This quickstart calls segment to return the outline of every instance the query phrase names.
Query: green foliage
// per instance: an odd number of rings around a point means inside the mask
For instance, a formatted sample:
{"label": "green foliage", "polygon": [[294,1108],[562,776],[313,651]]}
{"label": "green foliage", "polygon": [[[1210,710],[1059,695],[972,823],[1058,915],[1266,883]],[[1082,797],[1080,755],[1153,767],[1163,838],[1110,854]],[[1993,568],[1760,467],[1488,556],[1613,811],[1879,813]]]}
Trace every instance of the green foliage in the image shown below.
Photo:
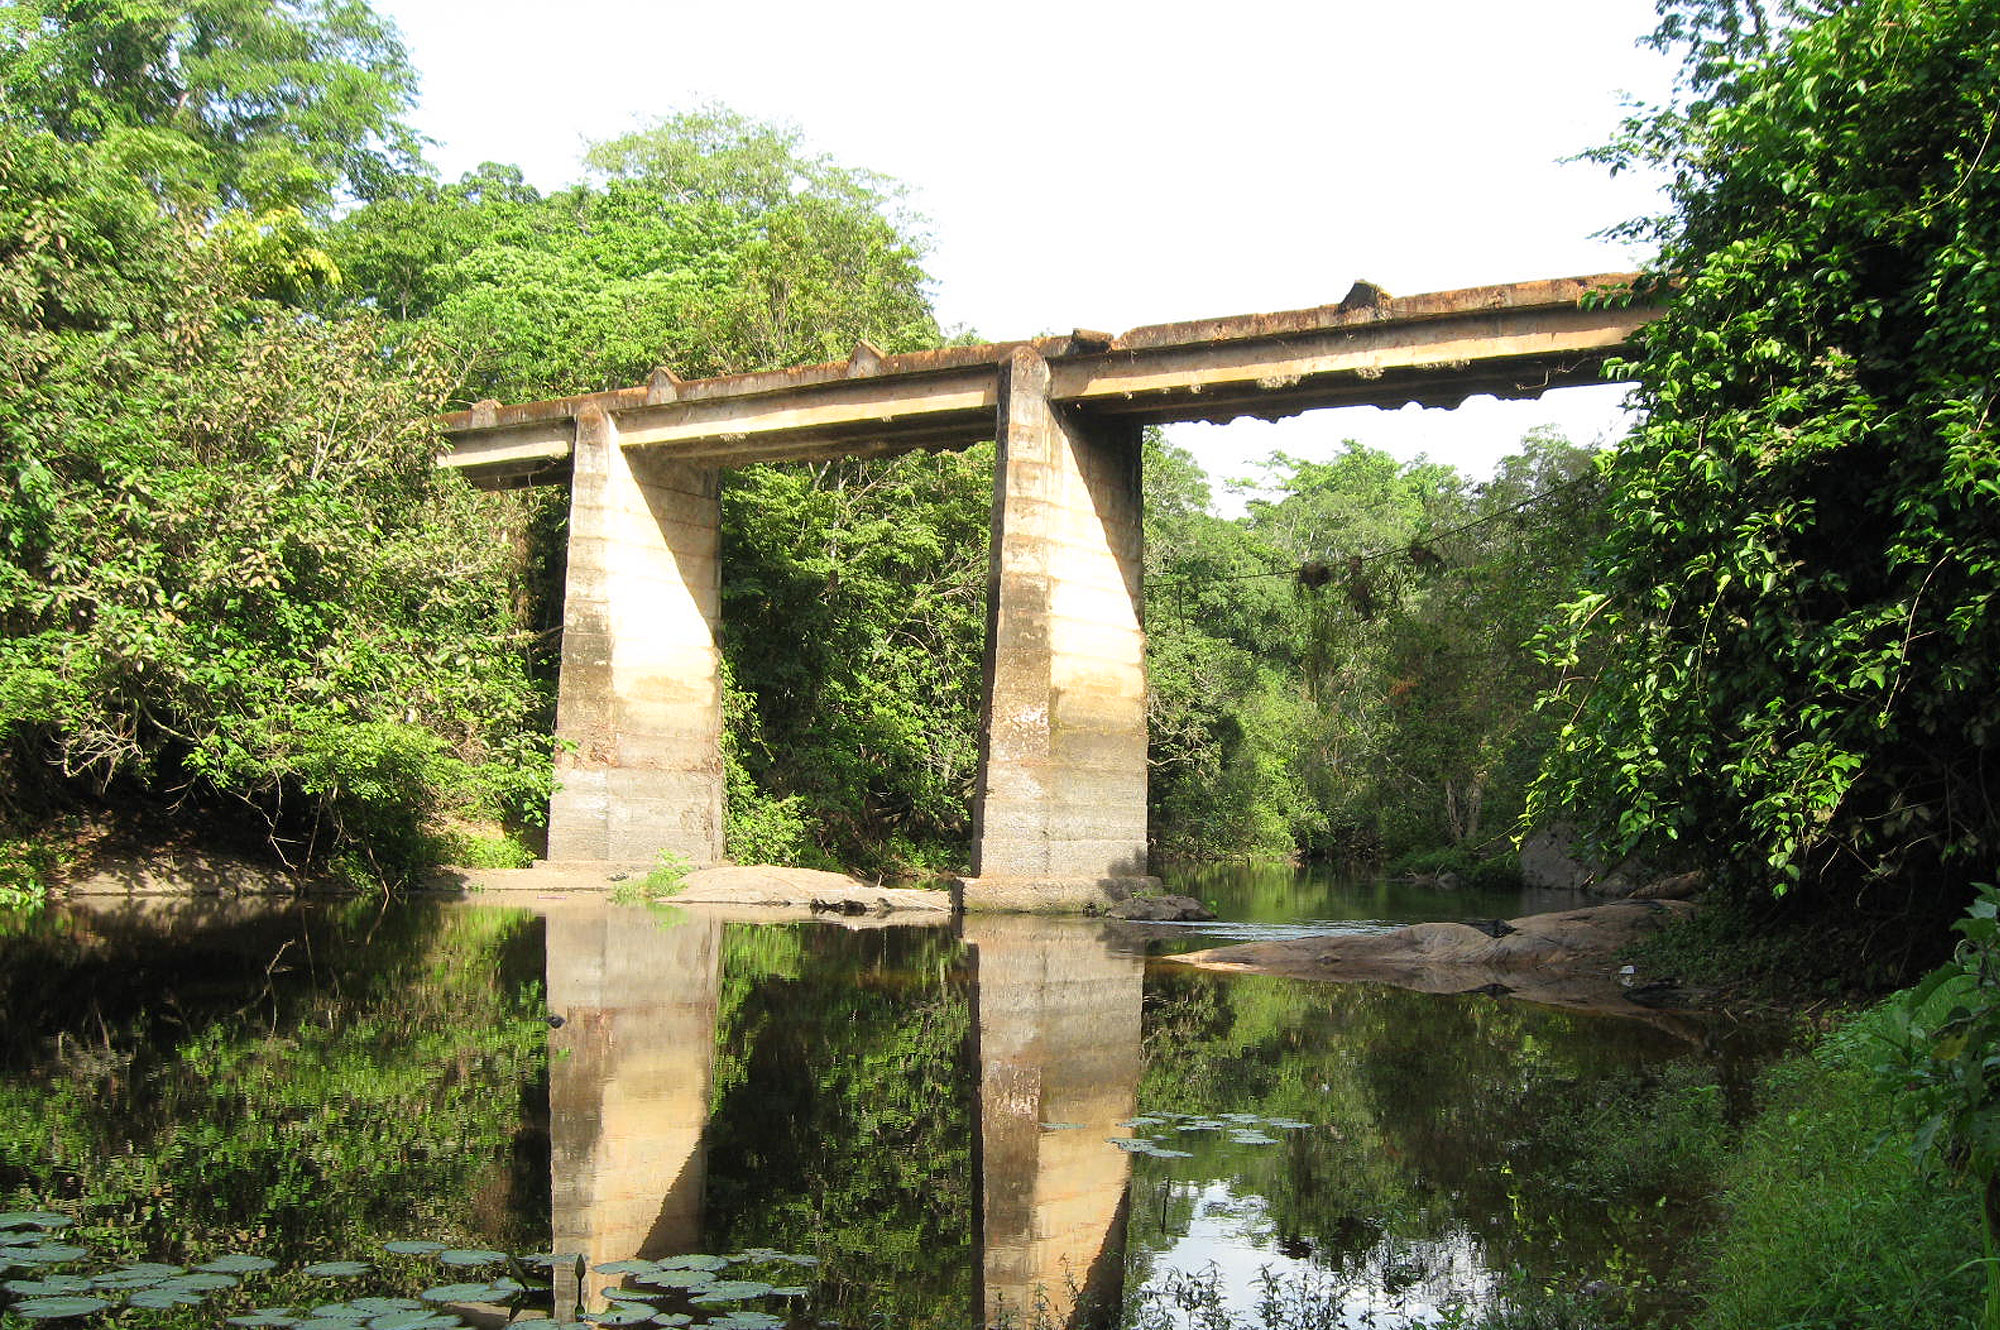
{"label": "green foliage", "polygon": [[1939,1159],[1968,1176],[1981,1193],[1986,1245],[1983,1267],[1987,1284],[1983,1325],[2000,1327],[2000,891],[1986,884],[1957,929],[1964,936],[1953,959],[1888,1006],[1885,1016],[1891,1060],[1879,1071],[1904,1093],[1898,1102],[1912,1128],[1916,1155]]}
{"label": "green foliage", "polygon": [[261,825],[287,858],[345,857],[372,877],[405,877],[434,855],[440,815],[535,816],[549,784],[546,744],[532,737],[545,703],[529,681],[499,574],[501,561],[464,487],[435,473],[436,436],[423,422],[444,399],[449,372],[440,349],[361,314],[307,315],[337,275],[308,216],[342,191],[366,193],[410,158],[399,121],[413,79],[390,32],[364,5],[190,0],[189,4],[11,5],[0,22],[0,474],[0,822],[24,825],[74,801],[173,800],[181,812]]}
{"label": "green foliage", "polygon": [[1946,1187],[1916,1163],[1894,1102],[1870,1068],[1885,1022],[1878,1012],[1858,1019],[1827,1039],[1813,1052],[1786,1060],[1766,1075],[1760,1085],[1760,1107],[1727,1174],[1724,1221],[1716,1233],[1708,1302],[1695,1324],[1701,1330],[1763,1330],[1775,1326],[1900,1330],[1905,1327],[1979,1327],[1979,1280],[1967,1263],[1977,1245],[1977,1203],[1964,1190]]}
{"label": "green foliage", "polygon": [[1267,492],[1238,523],[1208,514],[1206,485],[1185,454],[1150,441],[1146,458],[1153,797],[1156,840],[1170,856],[1308,852],[1333,858],[1456,846],[1477,863],[1515,820],[1552,724],[1534,714],[1533,699],[1553,678],[1527,644],[1570,596],[1599,524],[1600,488],[1590,452],[1538,432],[1482,486],[1425,460],[1406,464],[1352,442],[1329,463],[1275,456]]}
{"label": "green foliage", "polygon": [[2000,826],[1987,785],[2000,693],[2000,551],[1994,518],[2000,473],[1991,409],[2000,344],[2000,157],[1990,151],[2000,79],[2000,7],[1988,0],[1860,0],[1782,7],[1785,24],[1762,23],[1755,5],[1672,4],[1666,35],[1693,43],[1684,104],[1634,120],[1601,156],[1616,166],[1651,162],[1673,173],[1672,213],[1631,229],[1662,242],[1654,270],[1672,298],[1630,366],[1646,421],[1612,458],[1612,521],[1595,582],[1563,633],[1562,742],[1537,792],[1538,806],[1597,818],[1604,841],[1700,862],[1724,888],[1872,900],[1948,919],[1992,859]]}
{"label": "green foliage", "polygon": [[171,198],[203,208],[210,199],[259,211],[285,207],[322,209],[341,194],[368,196],[416,164],[416,136],[399,118],[415,101],[416,76],[390,26],[363,4],[348,0],[107,0],[82,5],[59,0],[15,0],[0,10],[0,86],[5,92],[5,119],[14,129],[44,130],[66,143],[100,145],[111,164]]}

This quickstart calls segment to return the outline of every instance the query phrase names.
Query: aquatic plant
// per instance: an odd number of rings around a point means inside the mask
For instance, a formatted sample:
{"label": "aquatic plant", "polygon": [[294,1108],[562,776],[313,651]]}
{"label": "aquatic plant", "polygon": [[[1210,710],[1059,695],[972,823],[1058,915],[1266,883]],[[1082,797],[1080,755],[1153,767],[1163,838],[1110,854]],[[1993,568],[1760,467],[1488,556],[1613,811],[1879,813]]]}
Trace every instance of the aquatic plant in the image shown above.
{"label": "aquatic plant", "polygon": [[[84,1320],[133,1308],[163,1311],[198,1309],[228,1326],[292,1328],[296,1330],[451,1330],[466,1323],[451,1308],[502,1306],[512,1316],[537,1309],[548,1314],[511,1321],[514,1330],[582,1330],[589,1326],[657,1325],[702,1330],[774,1330],[790,1317],[741,1304],[769,1298],[792,1306],[811,1295],[807,1284],[786,1281],[780,1272],[814,1268],[817,1257],[761,1247],[726,1255],[684,1254],[658,1260],[624,1259],[591,1266],[582,1254],[462,1249],[424,1238],[384,1243],[388,1262],[330,1259],[285,1272],[273,1259],[246,1252],[224,1253],[194,1267],[128,1260],[90,1273],[93,1254],[86,1244],[69,1240],[74,1218],[54,1211],[17,1211],[0,1214],[0,1275],[25,1272],[0,1284],[0,1322]],[[572,1319],[558,1320],[555,1272],[569,1271],[580,1281],[587,1270],[649,1286],[604,1288],[599,1308],[576,1307]],[[325,1301],[329,1286],[372,1277],[378,1285],[424,1284],[414,1296],[390,1290]],[[494,1273],[456,1282],[423,1282],[438,1269]],[[285,1303],[251,1306],[268,1296],[290,1298]]]}

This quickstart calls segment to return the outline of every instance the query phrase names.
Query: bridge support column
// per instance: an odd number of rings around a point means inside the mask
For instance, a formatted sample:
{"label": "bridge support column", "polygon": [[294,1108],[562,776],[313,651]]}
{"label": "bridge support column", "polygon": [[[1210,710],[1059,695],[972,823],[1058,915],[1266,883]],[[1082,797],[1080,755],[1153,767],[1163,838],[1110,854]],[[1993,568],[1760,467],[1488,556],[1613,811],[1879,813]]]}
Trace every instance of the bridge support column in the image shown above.
{"label": "bridge support column", "polygon": [[550,802],[549,859],[648,863],[667,849],[700,866],[718,861],[724,852],[719,656],[714,633],[720,611],[718,472],[714,468],[675,463],[621,448],[611,418],[594,408],[577,418],[557,721],[557,791]]}
{"label": "bridge support column", "polygon": [[1049,402],[1049,365],[1033,347],[1018,347],[999,365],[999,402],[985,680],[971,875],[962,886],[966,909],[1073,911],[1121,899],[1147,880],[1146,691],[1142,614],[1140,426],[1085,418]]}

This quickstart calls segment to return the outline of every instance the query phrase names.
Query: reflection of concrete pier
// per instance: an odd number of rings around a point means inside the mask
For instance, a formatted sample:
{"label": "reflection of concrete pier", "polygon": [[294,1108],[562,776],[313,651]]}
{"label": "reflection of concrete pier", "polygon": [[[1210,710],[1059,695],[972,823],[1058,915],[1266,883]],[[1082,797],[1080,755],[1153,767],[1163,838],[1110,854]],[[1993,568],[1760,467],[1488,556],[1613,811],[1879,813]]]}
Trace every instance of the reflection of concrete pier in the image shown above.
{"label": "reflection of concrete pier", "polygon": [[[702,1143],[707,1118],[718,998],[721,924],[693,915],[666,926],[640,908],[579,901],[550,908],[547,920],[547,986],[550,1011],[565,1023],[549,1032],[553,1249],[557,1252],[583,1252],[593,1264],[636,1256],[653,1257],[696,1249],[700,1239],[705,1164]],[[602,1277],[590,1275],[582,1291],[591,1295]]]}
{"label": "reflection of concrete pier", "polygon": [[1082,1320],[1116,1321],[1130,1158],[1105,1138],[1130,1134],[1116,1124],[1133,1114],[1141,1057],[1142,958],[1114,951],[1093,926],[1032,917],[968,917],[963,935],[976,950],[975,1006],[980,1073],[980,1324],[1064,1327]]}

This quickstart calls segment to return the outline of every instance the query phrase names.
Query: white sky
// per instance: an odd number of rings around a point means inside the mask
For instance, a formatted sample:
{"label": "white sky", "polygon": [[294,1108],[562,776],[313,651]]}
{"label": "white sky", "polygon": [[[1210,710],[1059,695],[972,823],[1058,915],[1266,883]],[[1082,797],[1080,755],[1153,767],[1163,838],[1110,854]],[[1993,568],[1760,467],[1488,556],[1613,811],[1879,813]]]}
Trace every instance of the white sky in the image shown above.
{"label": "white sky", "polygon": [[[577,180],[582,145],[707,101],[803,128],[809,147],[902,181],[929,227],[935,304],[945,324],[992,340],[1338,302],[1357,277],[1403,295],[1491,283],[1632,269],[1644,257],[1592,234],[1656,206],[1652,182],[1559,161],[1610,136],[1626,95],[1659,101],[1673,72],[1665,59],[1633,45],[1653,24],[1652,0],[1215,0],[814,3],[659,0],[376,0],[401,31],[424,81],[416,125],[438,142],[431,156],[449,180],[486,159],[517,164],[543,189]],[[1349,436],[1407,457],[1421,452],[1481,475],[1533,425],[1555,423],[1580,442],[1616,429],[1619,388],[1567,389],[1534,404],[1475,399],[1456,411],[1346,409],[1279,422],[1176,426],[1170,434],[1218,478],[1244,475],[1272,449],[1323,458]]]}

